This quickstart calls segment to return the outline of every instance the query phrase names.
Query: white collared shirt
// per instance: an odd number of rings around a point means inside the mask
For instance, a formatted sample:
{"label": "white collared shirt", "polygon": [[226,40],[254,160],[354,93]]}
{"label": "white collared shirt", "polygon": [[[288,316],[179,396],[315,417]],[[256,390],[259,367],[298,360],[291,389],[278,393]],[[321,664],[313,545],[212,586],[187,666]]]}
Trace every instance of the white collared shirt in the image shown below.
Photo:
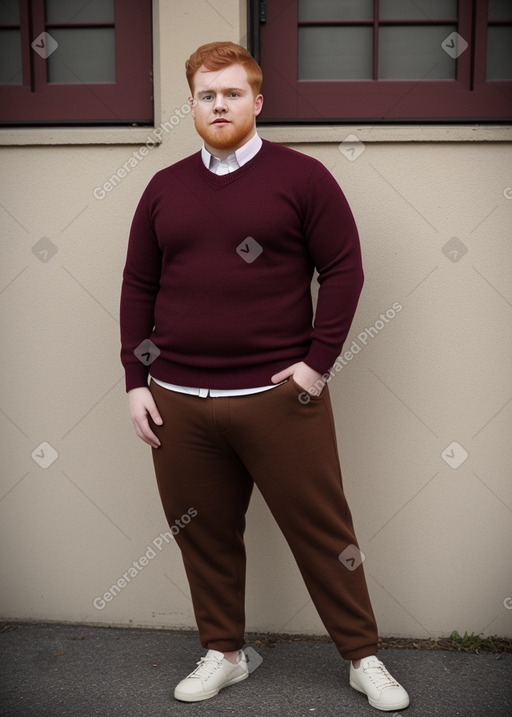
{"label": "white collared shirt", "polygon": [[[244,165],[258,153],[262,145],[262,140],[256,132],[243,146],[239,148],[225,159],[220,159],[211,154],[205,147],[204,144],[201,150],[201,158],[206,168],[218,175],[223,175],[235,171]],[[153,380],[159,385],[170,390],[204,398],[209,397],[242,396],[262,392],[277,387],[277,384],[248,389],[214,389],[180,386],[163,382],[152,377]]]}
{"label": "white collared shirt", "polygon": [[258,153],[262,145],[262,141],[257,132],[243,145],[225,159],[220,159],[211,154],[203,144],[201,151],[201,158],[206,168],[218,175],[226,174],[235,171],[244,165]]}

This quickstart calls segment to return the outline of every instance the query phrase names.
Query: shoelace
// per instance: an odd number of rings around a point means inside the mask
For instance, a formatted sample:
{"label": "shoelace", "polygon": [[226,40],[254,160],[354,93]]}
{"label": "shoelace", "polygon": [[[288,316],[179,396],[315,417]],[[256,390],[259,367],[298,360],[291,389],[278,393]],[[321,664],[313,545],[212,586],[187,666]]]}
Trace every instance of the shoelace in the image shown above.
{"label": "shoelace", "polygon": [[207,680],[212,676],[217,669],[221,666],[221,662],[218,661],[215,657],[211,656],[212,657],[202,657],[197,664],[198,666],[188,677],[196,677]]}
{"label": "shoelace", "polygon": [[385,687],[398,687],[399,683],[393,678],[381,662],[372,662],[369,666],[363,667],[363,671],[367,674],[369,678],[377,689],[382,689]]}

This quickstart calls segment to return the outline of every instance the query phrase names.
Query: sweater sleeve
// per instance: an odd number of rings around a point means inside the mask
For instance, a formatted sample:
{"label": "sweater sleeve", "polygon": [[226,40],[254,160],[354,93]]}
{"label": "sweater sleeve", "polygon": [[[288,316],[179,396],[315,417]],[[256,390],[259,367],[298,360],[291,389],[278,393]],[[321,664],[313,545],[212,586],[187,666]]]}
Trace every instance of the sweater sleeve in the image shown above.
{"label": "sweater sleeve", "polygon": [[352,322],[364,281],[358,232],[352,212],[342,191],[334,178],[323,165],[317,163],[311,175],[306,200],[304,231],[310,254],[318,272],[319,290],[310,350],[304,360],[307,365],[321,373],[328,372],[341,352]]}
{"label": "sweater sleeve", "polygon": [[149,183],[137,207],[131,226],[121,292],[120,315],[121,339],[121,360],[125,370],[126,382],[126,392],[136,387],[147,386],[149,368],[139,360],[134,352],[141,342],[149,338],[154,328],[154,310],[156,297],[159,289],[162,261],[162,255],[154,232],[151,211],[152,182]]}

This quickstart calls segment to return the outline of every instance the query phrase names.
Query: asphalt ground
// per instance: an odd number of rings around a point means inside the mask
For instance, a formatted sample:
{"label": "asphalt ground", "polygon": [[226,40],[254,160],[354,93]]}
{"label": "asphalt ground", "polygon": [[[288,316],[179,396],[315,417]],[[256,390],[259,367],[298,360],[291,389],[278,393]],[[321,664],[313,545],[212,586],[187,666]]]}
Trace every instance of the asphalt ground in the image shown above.
{"label": "asphalt ground", "polygon": [[350,688],[348,681],[348,663],[341,659],[332,642],[305,640],[277,643],[273,648],[253,642],[246,645],[252,670],[249,679],[225,689],[212,699],[197,703],[178,702],[173,697],[174,685],[193,670],[197,661],[205,652],[199,643],[197,633],[167,630],[96,627],[82,625],[15,623],[16,629],[0,631],[0,668],[1,672],[0,715],[7,717],[186,717],[266,717],[364,717],[381,714],[411,717],[512,717],[512,654],[481,653],[477,655],[454,651],[405,649],[384,649],[379,652],[380,659],[409,692],[411,704],[405,711],[381,713],[370,706],[365,696]]}

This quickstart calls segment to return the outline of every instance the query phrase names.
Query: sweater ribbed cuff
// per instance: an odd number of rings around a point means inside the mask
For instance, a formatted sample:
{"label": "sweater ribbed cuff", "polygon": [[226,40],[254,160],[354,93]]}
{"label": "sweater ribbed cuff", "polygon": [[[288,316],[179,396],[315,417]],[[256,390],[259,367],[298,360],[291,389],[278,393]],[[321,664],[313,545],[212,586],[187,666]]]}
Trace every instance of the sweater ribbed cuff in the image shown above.
{"label": "sweater ribbed cuff", "polygon": [[344,341],[339,347],[339,350],[333,349],[322,344],[313,341],[313,342],[307,355],[304,359],[304,361],[309,367],[322,374],[328,374],[341,353]]}
{"label": "sweater ribbed cuff", "polygon": [[125,367],[125,379],[126,393],[135,388],[144,387],[148,387],[148,368],[142,364],[130,364]]}

